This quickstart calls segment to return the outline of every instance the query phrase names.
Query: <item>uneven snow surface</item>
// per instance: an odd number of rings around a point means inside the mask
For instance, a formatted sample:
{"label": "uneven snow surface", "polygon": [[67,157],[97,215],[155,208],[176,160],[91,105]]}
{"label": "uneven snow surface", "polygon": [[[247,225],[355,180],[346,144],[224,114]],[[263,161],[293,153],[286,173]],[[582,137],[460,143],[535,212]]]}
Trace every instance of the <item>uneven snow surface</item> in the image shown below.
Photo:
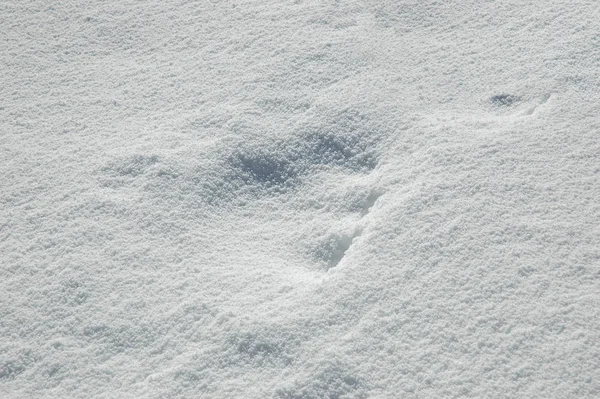
{"label": "uneven snow surface", "polygon": [[400,0],[46,1],[4,0],[0,12],[0,398],[260,398],[289,399],[344,398],[599,398],[600,390],[600,2],[593,0]]}

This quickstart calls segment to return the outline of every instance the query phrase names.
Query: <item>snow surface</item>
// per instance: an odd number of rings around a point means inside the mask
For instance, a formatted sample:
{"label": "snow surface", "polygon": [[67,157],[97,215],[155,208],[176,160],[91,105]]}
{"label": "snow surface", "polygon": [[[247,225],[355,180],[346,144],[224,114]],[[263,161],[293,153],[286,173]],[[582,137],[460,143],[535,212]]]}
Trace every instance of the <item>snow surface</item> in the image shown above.
{"label": "snow surface", "polygon": [[0,6],[0,275],[0,396],[4,398],[454,398],[600,398],[600,3],[595,0],[549,0],[187,1],[3,1]]}

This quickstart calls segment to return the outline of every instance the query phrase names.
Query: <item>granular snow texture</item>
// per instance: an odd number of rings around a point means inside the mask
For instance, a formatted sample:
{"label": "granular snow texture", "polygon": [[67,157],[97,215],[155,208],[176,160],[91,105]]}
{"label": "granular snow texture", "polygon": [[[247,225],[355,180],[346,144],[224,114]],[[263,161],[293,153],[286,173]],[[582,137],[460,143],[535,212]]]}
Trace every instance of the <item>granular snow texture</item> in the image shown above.
{"label": "granular snow texture", "polygon": [[594,0],[507,0],[201,1],[183,0],[27,1],[5,0],[0,9],[0,398],[272,398],[276,399],[351,398],[600,398],[600,4]]}

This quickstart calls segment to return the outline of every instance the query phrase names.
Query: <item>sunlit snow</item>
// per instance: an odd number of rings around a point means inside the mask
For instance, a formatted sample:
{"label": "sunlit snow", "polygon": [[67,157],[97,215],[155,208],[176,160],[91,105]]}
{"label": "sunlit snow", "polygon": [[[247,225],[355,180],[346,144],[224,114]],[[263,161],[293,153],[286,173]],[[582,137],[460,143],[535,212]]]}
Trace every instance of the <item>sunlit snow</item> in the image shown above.
{"label": "sunlit snow", "polygon": [[286,399],[399,398],[600,398],[600,2],[592,0],[393,0],[301,0],[27,1],[5,0],[0,7],[0,398],[263,398]]}

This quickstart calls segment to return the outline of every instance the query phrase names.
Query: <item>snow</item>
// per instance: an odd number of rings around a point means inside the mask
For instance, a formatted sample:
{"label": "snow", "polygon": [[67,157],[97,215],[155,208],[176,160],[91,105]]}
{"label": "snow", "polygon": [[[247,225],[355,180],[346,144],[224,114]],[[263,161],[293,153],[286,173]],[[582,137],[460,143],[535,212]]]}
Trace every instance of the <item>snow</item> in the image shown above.
{"label": "snow", "polygon": [[0,338],[0,396],[8,398],[399,398],[473,397],[548,398],[597,398],[600,394],[600,10],[596,1],[415,1],[280,1],[60,1],[8,1],[0,5]]}

